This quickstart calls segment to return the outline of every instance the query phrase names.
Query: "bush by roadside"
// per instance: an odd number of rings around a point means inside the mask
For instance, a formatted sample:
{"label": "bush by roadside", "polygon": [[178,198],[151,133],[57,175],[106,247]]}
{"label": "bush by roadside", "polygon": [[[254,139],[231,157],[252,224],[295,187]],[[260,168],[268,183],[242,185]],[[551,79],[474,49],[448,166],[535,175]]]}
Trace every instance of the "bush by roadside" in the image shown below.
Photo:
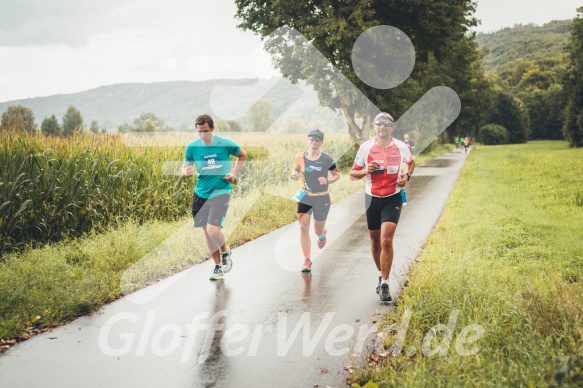
{"label": "bush by roadside", "polygon": [[509,134],[506,128],[502,126],[494,124],[488,124],[479,129],[478,136],[480,142],[485,145],[509,144]]}

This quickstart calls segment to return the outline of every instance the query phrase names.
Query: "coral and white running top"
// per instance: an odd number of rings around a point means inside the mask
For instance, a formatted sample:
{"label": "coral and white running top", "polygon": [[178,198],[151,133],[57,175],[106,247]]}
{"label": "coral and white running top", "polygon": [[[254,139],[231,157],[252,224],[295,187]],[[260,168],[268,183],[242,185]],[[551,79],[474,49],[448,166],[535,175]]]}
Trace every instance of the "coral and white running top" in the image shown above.
{"label": "coral and white running top", "polygon": [[403,142],[393,138],[390,144],[385,149],[376,142],[376,137],[367,141],[361,145],[358,151],[352,168],[356,170],[361,170],[367,166],[370,162],[375,161],[378,166],[373,173],[366,176],[366,181],[365,190],[367,194],[377,197],[383,197],[399,193],[401,188],[396,183],[399,179],[400,168],[404,164],[409,164],[414,160],[407,145]]}

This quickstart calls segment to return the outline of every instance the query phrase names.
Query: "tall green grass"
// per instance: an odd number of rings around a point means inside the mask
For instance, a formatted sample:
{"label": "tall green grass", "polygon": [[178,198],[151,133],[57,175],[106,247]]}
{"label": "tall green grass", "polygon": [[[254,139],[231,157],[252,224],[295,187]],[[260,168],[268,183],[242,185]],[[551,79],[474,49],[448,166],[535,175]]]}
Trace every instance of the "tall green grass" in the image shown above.
{"label": "tall green grass", "polygon": [[182,148],[166,149],[125,147],[117,135],[97,136],[79,134],[66,139],[2,131],[0,135],[0,252],[17,250],[51,241],[57,241],[67,237],[76,237],[97,228],[107,228],[111,223],[130,220],[141,222],[152,220],[175,220],[184,215],[184,205],[191,195],[193,184],[179,177],[163,174],[161,167],[163,160],[181,160]]}
{"label": "tall green grass", "polygon": [[[165,173],[162,168],[165,162],[176,162],[182,160],[185,145],[180,147],[133,147],[124,145],[120,135],[96,136],[80,133],[66,139],[41,135],[4,131],[0,135],[0,258],[5,251],[18,251],[28,246],[37,247],[47,242],[55,242],[67,238],[78,237],[92,230],[105,230],[113,224],[135,221],[141,223],[153,220],[172,221],[184,216],[187,204],[191,201],[195,180]],[[305,148],[305,137],[296,135],[281,135],[276,138],[239,133],[234,139],[246,147],[249,157],[234,189],[234,196],[243,195],[246,191],[280,185],[288,180],[293,153]],[[340,155],[351,146],[347,136],[328,136],[326,151]]]}
{"label": "tall green grass", "polygon": [[[400,297],[396,311],[385,316],[381,325],[400,323],[406,308],[412,312],[402,352],[397,356],[381,359],[357,373],[356,379],[361,385],[371,381],[381,386],[407,386],[424,387],[447,386],[533,386],[583,386],[583,203],[580,198],[583,187],[583,150],[569,149],[566,143],[544,141],[518,145],[485,147],[478,145],[473,147],[439,222],[418,259],[405,289]],[[445,356],[423,356],[420,345],[432,326],[446,323],[453,310],[459,310],[452,343]],[[465,348],[477,346],[479,350],[475,355],[463,356],[456,351],[455,343],[462,328],[474,324],[482,326],[485,335]],[[394,342],[395,336],[386,339],[386,347]],[[406,353],[411,347],[416,350],[414,357]]]}
{"label": "tall green grass", "polygon": [[181,222],[165,223],[158,221],[153,221],[140,225],[130,220],[127,224],[113,226],[99,233],[90,233],[80,239],[59,242],[39,248],[6,255],[4,262],[0,263],[0,352],[3,351],[1,339],[10,340],[25,339],[42,330],[57,325],[94,310],[101,306],[106,302],[116,299],[120,294],[120,278],[123,272],[137,260],[156,248],[159,243],[174,233]]}

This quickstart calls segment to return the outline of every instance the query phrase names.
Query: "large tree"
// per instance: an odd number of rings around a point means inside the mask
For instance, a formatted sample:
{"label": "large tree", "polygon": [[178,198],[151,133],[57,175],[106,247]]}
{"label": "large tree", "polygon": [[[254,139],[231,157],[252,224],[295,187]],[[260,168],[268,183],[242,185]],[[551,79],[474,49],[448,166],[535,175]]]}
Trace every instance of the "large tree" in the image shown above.
{"label": "large tree", "polygon": [[[476,41],[473,35],[467,35],[456,43],[457,47],[452,51],[451,59],[442,65],[445,69],[441,71],[442,79],[447,79],[447,85],[453,88],[458,94],[461,100],[462,108],[458,119],[453,123],[448,131],[451,141],[457,136],[464,136],[477,137],[479,129],[485,124],[494,106],[496,95],[492,80],[486,77],[482,64],[485,53],[478,51]],[[455,69],[466,69],[459,72]]]}
{"label": "large tree", "polygon": [[174,128],[166,124],[161,118],[150,112],[140,113],[140,116],[135,119],[132,124],[124,123],[118,126],[118,131],[122,133],[131,132],[169,132],[174,131]]}
{"label": "large tree", "polygon": [[521,101],[508,93],[501,90],[496,97],[496,103],[490,117],[489,122],[490,123],[499,125],[507,129],[510,143],[526,143],[529,135],[529,117],[526,109]]}
{"label": "large tree", "polygon": [[563,121],[563,112],[566,104],[565,99],[565,94],[563,88],[560,84],[553,84],[546,90],[532,90],[526,95],[521,97],[529,113],[531,134],[528,139],[543,139],[560,140],[564,138],[562,133]]}
{"label": "large tree", "polygon": [[83,125],[83,119],[79,110],[74,106],[70,105],[67,110],[67,111],[63,117],[62,121],[63,123],[62,128],[62,132],[63,136],[69,136],[75,132],[81,129]]}
{"label": "large tree", "polygon": [[122,133],[126,133],[132,131],[132,127],[127,123],[122,123],[122,124],[118,126],[118,132]]}
{"label": "large tree", "polygon": [[141,132],[146,132],[163,131],[166,126],[163,120],[154,114],[150,112],[140,114],[138,118],[134,119],[132,131]]}
{"label": "large tree", "polygon": [[97,120],[92,120],[89,128],[92,133],[98,134],[100,130],[99,128],[99,124]]}
{"label": "large tree", "polygon": [[565,120],[563,132],[572,147],[579,147],[583,146],[583,6],[577,10],[578,13],[570,27],[571,33],[570,42],[568,48],[570,55],[570,67],[567,75],[565,78],[565,87],[567,99],[567,106],[565,112]]}
{"label": "large tree", "polygon": [[41,132],[46,135],[53,136],[55,136],[60,135],[62,130],[55,115],[54,114],[50,116],[52,117],[46,118],[44,119],[41,125]]}
{"label": "large tree", "polygon": [[270,102],[264,99],[260,99],[250,108],[250,112],[249,121],[250,126],[253,131],[266,131],[275,121],[272,112],[272,106]]}
{"label": "large tree", "polygon": [[6,111],[2,115],[0,126],[1,129],[6,130],[14,130],[31,133],[35,131],[35,125],[34,121],[35,119],[33,111],[29,108],[21,105],[15,106],[9,106]]}
{"label": "large tree", "polygon": [[242,132],[244,129],[241,123],[237,120],[227,120],[227,124],[229,125],[229,130],[233,132]]}
{"label": "large tree", "polygon": [[[468,28],[476,23],[472,15],[476,5],[470,0],[358,0],[354,1],[326,0],[303,2],[271,2],[263,0],[235,0],[238,10],[237,15],[242,21],[240,28],[258,33],[264,41],[266,50],[272,55],[274,65],[291,81],[305,80],[316,89],[321,104],[341,111],[346,118],[351,136],[358,142],[368,138],[372,118],[376,112],[370,104],[357,100],[359,95],[331,80],[336,77],[330,63],[379,109],[386,110],[399,117],[432,86],[448,85],[459,93],[458,86],[471,87],[471,82],[464,80],[460,85],[444,83],[445,73],[450,73],[450,80],[462,73],[471,73],[470,64],[475,55],[466,60],[461,56],[454,55],[455,49],[476,50],[469,43]],[[389,25],[402,30],[411,40],[415,49],[416,66],[409,79],[400,86],[390,89],[375,88],[364,82],[356,73],[352,61],[353,45],[365,30],[380,25]],[[294,40],[292,31],[274,34],[274,30],[287,26],[299,31],[323,56],[322,60],[311,55],[307,44],[289,44]],[[453,56],[457,62],[457,67],[447,65]]]}

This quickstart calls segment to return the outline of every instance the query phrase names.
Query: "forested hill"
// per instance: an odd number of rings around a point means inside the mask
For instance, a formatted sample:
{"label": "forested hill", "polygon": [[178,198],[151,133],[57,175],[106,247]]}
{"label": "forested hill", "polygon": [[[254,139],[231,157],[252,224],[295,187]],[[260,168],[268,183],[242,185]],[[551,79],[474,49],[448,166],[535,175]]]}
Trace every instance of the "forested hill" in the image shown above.
{"label": "forested hill", "polygon": [[563,49],[569,38],[569,25],[572,20],[563,20],[561,21],[553,21],[542,26],[537,26],[532,24],[526,25],[516,25],[511,28],[507,28],[491,33],[478,33],[477,38],[480,47],[486,47],[489,51],[484,60],[484,69],[491,70],[516,60],[521,59],[529,59],[534,61],[538,61],[563,55]]}
{"label": "forested hill", "polygon": [[[519,99],[526,111],[521,125],[513,124],[509,126],[528,128],[530,132],[529,139],[562,139],[563,113],[566,103],[563,85],[569,62],[565,47],[570,37],[569,25],[572,21],[565,21],[553,21],[542,26],[528,25],[518,25],[488,34],[478,34],[477,39],[481,48],[485,48],[489,51],[483,61],[485,69],[493,75],[493,79],[507,94],[506,99]],[[510,116],[520,117],[519,112]]]}
{"label": "forested hill", "polygon": [[[54,114],[60,122],[69,105],[75,106],[81,113],[84,123],[88,125],[93,120],[97,120],[101,128],[116,132],[119,125],[132,122],[143,113],[153,113],[168,125],[178,130],[192,128],[195,118],[202,113],[208,113],[217,117],[211,106],[211,99],[221,100],[222,112],[228,111],[242,113],[236,118],[246,126],[250,111],[241,111],[241,101],[248,99],[250,95],[266,100],[271,104],[271,112],[280,127],[285,127],[286,132],[304,132],[307,127],[318,126],[333,132],[346,131],[346,123],[341,115],[326,108],[319,107],[317,93],[311,88],[305,87],[303,95],[296,85],[292,85],[289,81],[274,79],[230,79],[199,81],[179,81],[152,83],[138,83],[109,85],[77,93],[48,96],[0,103],[0,116],[10,106],[22,105],[31,108],[34,114],[36,123],[40,125],[44,118]],[[216,90],[217,86],[226,88]]]}

